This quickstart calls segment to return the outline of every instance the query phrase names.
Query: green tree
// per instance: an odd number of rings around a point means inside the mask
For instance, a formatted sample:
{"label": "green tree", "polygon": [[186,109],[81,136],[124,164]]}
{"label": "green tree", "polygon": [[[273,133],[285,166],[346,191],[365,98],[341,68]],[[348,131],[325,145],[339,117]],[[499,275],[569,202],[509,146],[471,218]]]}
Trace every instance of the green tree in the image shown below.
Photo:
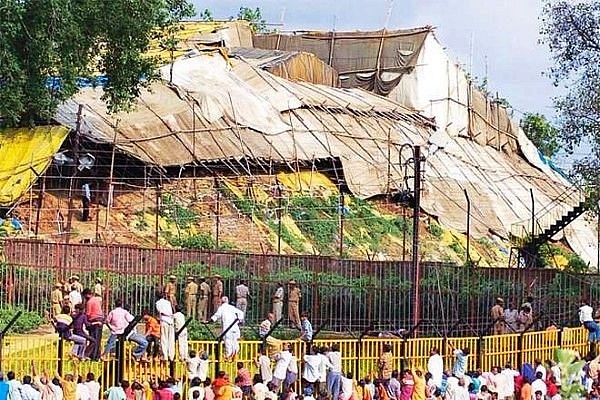
{"label": "green tree", "polygon": [[199,18],[201,21],[210,22],[214,21],[214,19],[213,12],[209,9],[205,9],[199,14]]}
{"label": "green tree", "polygon": [[559,136],[567,152],[572,152],[578,148],[585,148],[588,155],[574,162],[574,172],[581,176],[586,182],[598,182],[600,166],[600,1],[583,1],[545,0],[541,28],[542,42],[549,46],[554,63],[548,74],[556,86],[563,86],[567,93],[555,100],[555,106],[559,114]]}
{"label": "green tree", "polygon": [[0,6],[0,90],[0,124],[5,126],[28,125],[48,122],[54,115],[58,104],[77,93],[79,78],[90,78],[99,73],[107,76],[103,98],[111,112],[128,109],[142,88],[155,78],[156,60],[145,56],[155,29],[173,22],[186,2],[182,0],[4,0]]}
{"label": "green tree", "polygon": [[553,126],[550,123],[545,116],[537,113],[525,113],[520,122],[520,125],[526,135],[546,157],[553,157],[561,148],[561,146],[558,138],[559,134],[558,130]]}
{"label": "green tree", "polygon": [[178,34],[180,32],[184,29],[182,21],[195,15],[194,7],[185,0],[167,0],[168,7],[163,12],[166,14],[161,19],[161,23],[158,30],[155,33],[155,38],[159,40],[159,44],[161,48],[169,52],[170,57],[169,82],[172,82],[174,62],[175,58],[174,54],[180,41]]}
{"label": "green tree", "polygon": [[249,21],[251,29],[255,33],[264,33],[268,32],[266,21],[263,19],[261,10],[258,6],[254,9],[247,7],[242,6],[239,10],[237,17],[239,19]]}

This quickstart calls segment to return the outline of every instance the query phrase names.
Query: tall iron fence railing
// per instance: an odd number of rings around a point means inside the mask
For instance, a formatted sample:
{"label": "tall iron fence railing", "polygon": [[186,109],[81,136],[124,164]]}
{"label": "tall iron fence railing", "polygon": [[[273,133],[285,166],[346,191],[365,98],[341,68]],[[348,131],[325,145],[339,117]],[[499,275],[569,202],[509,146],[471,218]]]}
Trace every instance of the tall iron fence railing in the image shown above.
{"label": "tall iron fence railing", "polygon": [[[582,328],[566,328],[517,334],[489,336],[414,338],[409,339],[365,338],[326,340],[315,340],[314,345],[330,347],[334,342],[338,344],[342,355],[342,368],[344,373],[352,372],[356,379],[377,375],[377,363],[384,343],[392,344],[393,368],[400,369],[407,368],[425,370],[432,347],[437,347],[443,357],[445,369],[450,369],[454,361],[451,345],[460,348],[469,347],[468,371],[473,371],[480,368],[484,371],[490,371],[493,366],[503,366],[509,363],[517,369],[522,363],[533,363],[535,359],[547,360],[553,358],[554,350],[559,347],[576,350],[584,357],[590,349],[586,330]],[[63,375],[74,372],[84,376],[88,372],[93,372],[105,390],[122,379],[143,382],[158,378],[163,379],[170,375],[182,381],[187,390],[186,364],[177,358],[172,362],[153,361],[146,364],[135,362],[128,355],[131,346],[128,342],[116,358],[104,362],[74,361],[68,357],[71,343],[60,341],[56,335],[37,336],[27,335],[0,338],[3,350],[0,366],[3,371],[14,371],[19,378],[31,372],[32,361],[38,372],[47,371],[52,375],[57,372]],[[231,376],[236,376],[236,364],[223,361],[223,344],[215,341],[190,341],[189,350],[206,351],[209,356],[209,376],[214,377],[217,371],[225,371]],[[241,341],[238,359],[253,373],[258,372],[254,361],[261,343],[257,341]],[[304,353],[306,344],[297,340],[289,343],[300,361]],[[270,349],[277,352],[277,345]]]}
{"label": "tall iron fence railing", "polygon": [[93,287],[96,278],[101,278],[106,289],[104,303],[108,309],[116,299],[124,299],[136,314],[147,308],[152,309],[157,293],[171,274],[177,277],[178,299],[183,302],[186,276],[194,277],[221,275],[224,283],[224,293],[234,299],[235,286],[244,278],[249,282],[250,294],[247,318],[250,324],[257,324],[271,309],[271,299],[279,282],[285,283],[292,279],[299,283],[302,293],[300,309],[310,311],[313,324],[329,330],[347,331],[412,329],[415,320],[419,321],[418,332],[423,335],[478,335],[491,333],[489,311],[497,297],[503,297],[507,306],[518,307],[527,295],[532,296],[534,313],[539,317],[535,327],[564,326],[577,322],[577,310],[582,297],[597,301],[600,293],[600,275],[576,275],[556,270],[542,269],[470,268],[440,263],[421,263],[418,316],[415,316],[415,272],[410,262],[350,260],[316,256],[286,256],[165,249],[148,249],[136,247],[54,243],[10,239],[3,242],[5,260],[0,269],[0,306],[8,304],[40,312],[49,309],[51,293],[55,282],[64,281],[73,274],[79,275],[83,286]]}

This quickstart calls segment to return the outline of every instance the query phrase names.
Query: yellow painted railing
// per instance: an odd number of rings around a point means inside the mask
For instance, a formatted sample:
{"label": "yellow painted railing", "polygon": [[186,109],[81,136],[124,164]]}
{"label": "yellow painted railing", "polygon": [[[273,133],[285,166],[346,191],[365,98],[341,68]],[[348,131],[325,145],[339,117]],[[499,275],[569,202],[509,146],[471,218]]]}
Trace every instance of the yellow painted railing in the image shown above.
{"label": "yellow painted railing", "polygon": [[[546,360],[552,358],[554,349],[560,347],[573,349],[584,355],[589,348],[586,329],[580,328],[563,328],[565,329],[480,337],[392,339],[382,338],[315,340],[314,345],[329,347],[336,342],[340,347],[344,372],[353,372],[356,379],[376,374],[377,362],[384,343],[391,344],[397,368],[408,368],[426,370],[427,362],[431,348],[438,348],[444,357],[445,367],[450,370],[454,361],[452,349],[469,347],[470,353],[468,369],[489,371],[493,366],[503,366],[509,361],[514,367],[523,362],[532,362],[536,359]],[[69,357],[71,344],[64,341],[62,345],[55,335],[42,336],[8,336],[3,339],[0,354],[0,370],[13,371],[19,376],[31,373],[32,360],[40,373],[46,370],[49,374],[75,372],[83,375],[90,371],[96,375],[104,388],[114,384],[118,378],[144,381],[154,377],[166,378],[173,367],[175,378],[186,380],[186,365],[178,360],[173,364],[157,362],[142,364],[134,362],[129,355],[131,347],[128,342],[125,349],[126,358],[122,363],[116,360],[104,362],[74,361]],[[218,369],[235,377],[236,363],[227,363],[222,360],[224,352],[223,344],[212,341],[194,341],[189,343],[189,349],[197,352],[206,351],[210,358],[210,376]],[[237,362],[241,360],[252,373],[258,372],[254,363],[261,341],[241,341]],[[293,351],[300,363],[307,345],[297,340],[291,342]]]}

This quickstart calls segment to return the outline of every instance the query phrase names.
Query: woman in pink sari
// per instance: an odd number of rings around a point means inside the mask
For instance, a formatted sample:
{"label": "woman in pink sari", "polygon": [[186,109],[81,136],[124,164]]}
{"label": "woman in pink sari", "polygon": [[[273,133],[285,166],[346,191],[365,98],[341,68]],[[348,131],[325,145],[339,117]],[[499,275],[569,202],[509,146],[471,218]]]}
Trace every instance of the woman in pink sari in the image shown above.
{"label": "woman in pink sari", "polygon": [[410,370],[407,369],[402,372],[401,387],[400,400],[411,400],[413,394],[414,388],[414,379],[412,374]]}

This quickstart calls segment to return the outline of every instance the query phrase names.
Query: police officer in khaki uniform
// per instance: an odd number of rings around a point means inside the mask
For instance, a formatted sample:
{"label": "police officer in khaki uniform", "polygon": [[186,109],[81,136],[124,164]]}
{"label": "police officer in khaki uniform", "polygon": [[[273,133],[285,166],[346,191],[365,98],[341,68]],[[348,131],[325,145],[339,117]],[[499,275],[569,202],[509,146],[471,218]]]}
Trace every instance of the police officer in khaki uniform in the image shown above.
{"label": "police officer in khaki uniform", "polygon": [[166,299],[170,301],[173,308],[177,305],[177,298],[176,293],[177,295],[176,280],[176,276],[170,274],[169,278],[169,282],[165,285],[164,290],[165,295],[166,293]]}
{"label": "police officer in khaki uniform", "polygon": [[220,275],[216,274],[213,276],[214,280],[212,291],[212,296],[213,314],[219,308],[222,303],[221,299],[223,296],[223,282]]}
{"label": "police officer in khaki uniform", "polygon": [[196,318],[197,312],[197,306],[198,284],[194,281],[194,277],[190,276],[187,279],[187,283],[184,291],[185,297],[186,311],[186,315],[193,318]]}
{"label": "police officer in khaki uniform", "polygon": [[297,286],[295,280],[290,280],[288,284],[289,285],[288,304],[288,316],[291,326],[299,328],[301,327],[301,323],[299,311],[299,304],[301,297],[301,291]]}
{"label": "police officer in khaki uniform", "polygon": [[61,313],[62,309],[63,293],[62,289],[63,285],[59,282],[58,282],[54,284],[54,289],[51,293],[51,307],[52,315],[57,315]]}
{"label": "police officer in khaki uniform", "polygon": [[206,282],[206,278],[201,276],[198,294],[198,320],[204,322],[208,321],[208,308],[209,300],[211,293],[211,289],[210,285]]}

